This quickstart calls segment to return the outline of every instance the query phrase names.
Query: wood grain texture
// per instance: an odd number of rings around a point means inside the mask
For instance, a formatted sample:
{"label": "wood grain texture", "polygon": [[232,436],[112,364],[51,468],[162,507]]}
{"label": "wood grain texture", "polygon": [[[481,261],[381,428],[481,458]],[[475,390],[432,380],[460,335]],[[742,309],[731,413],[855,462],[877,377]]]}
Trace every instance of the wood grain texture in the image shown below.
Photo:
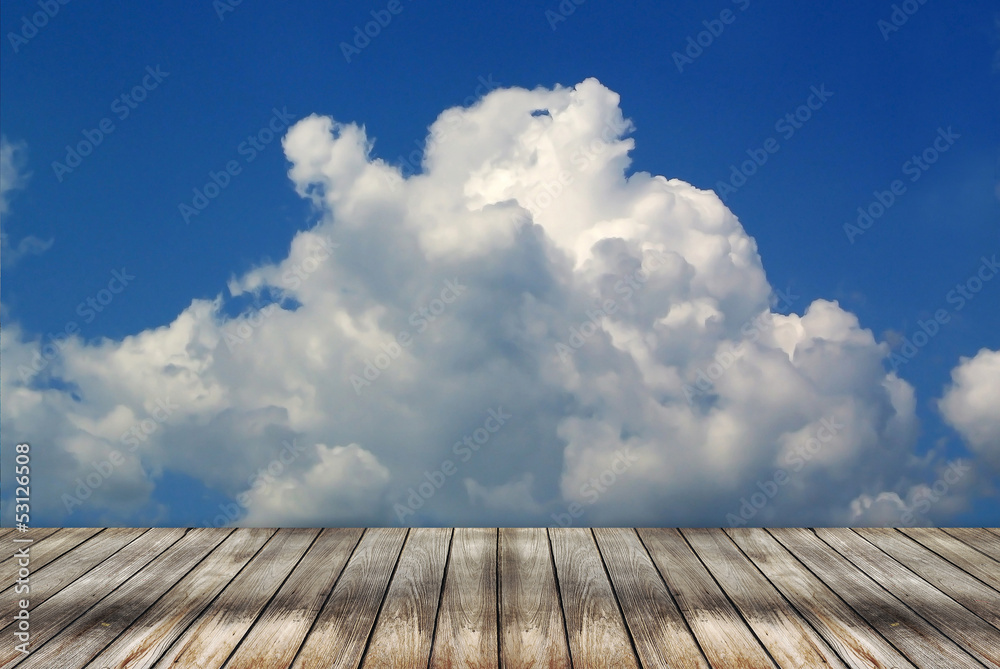
{"label": "wood grain texture", "polygon": [[332,528],[324,529],[249,631],[225,666],[226,669],[257,669],[261,667],[286,667],[290,666],[306,635],[334,587],[363,533],[361,528]]}
{"label": "wood grain texture", "polygon": [[815,534],[911,609],[920,611],[920,615],[950,639],[988,666],[1000,667],[1000,637],[996,629],[957,602],[855,532],[846,528],[833,529],[817,528]]}
{"label": "wood grain texture", "polygon": [[433,642],[430,669],[481,669],[498,667],[497,568],[497,549],[498,533],[496,528],[456,528],[453,536]]}
{"label": "wood grain texture", "polygon": [[995,560],[1000,561],[1000,537],[983,528],[941,528],[943,532],[958,539],[964,543]]}
{"label": "wood grain texture", "polygon": [[[248,669],[262,667],[400,667],[677,668],[702,669],[739,666],[906,668],[1000,667],[1000,563],[992,557],[1000,538],[991,528],[639,530],[627,528],[321,529],[38,528],[52,532],[31,547],[31,594],[0,590],[1,633],[13,642],[0,647],[0,668],[154,667]],[[23,597],[30,598],[31,654],[25,657],[15,646],[13,617]],[[14,532],[7,539],[23,538],[33,534]]]}
{"label": "wood grain texture", "polygon": [[[68,586],[39,605],[31,613],[32,659],[39,648],[72,621],[89,609],[174,544],[183,538],[186,532],[182,529],[171,529],[154,532],[146,532]],[[0,649],[0,667],[12,666],[25,658],[11,647]],[[9,626],[0,633],[5,635],[10,634]]]}
{"label": "wood grain texture", "polygon": [[20,560],[14,558],[18,548],[28,545],[29,566],[32,573],[36,573],[42,568],[59,557],[100,532],[99,528],[66,528],[55,533],[43,541],[35,542],[28,544],[12,544],[15,548],[11,551],[11,557],[0,565],[0,584],[6,584],[16,579]]}
{"label": "wood grain texture", "polygon": [[591,530],[582,528],[550,528],[549,534],[566,624],[570,652],[574,666],[605,669],[618,668],[636,668],[640,666],[611,584],[605,572],[603,562]]}
{"label": "wood grain texture", "polygon": [[708,663],[670,593],[635,530],[630,528],[595,528],[594,533],[627,624],[643,667],[647,669],[673,668],[696,669],[708,669]]}
{"label": "wood grain texture", "polygon": [[1000,630],[1000,593],[984,584],[923,546],[894,529],[888,528],[856,528],[857,533],[944,593]]}
{"label": "wood grain texture", "polygon": [[940,530],[931,528],[900,528],[901,532],[996,590],[1000,591],[1000,562],[991,558],[952,536],[947,534]]}
{"label": "wood grain texture", "polygon": [[844,664],[819,635],[782,596],[768,580],[721,529],[686,529],[681,532],[737,608],[758,639],[767,649],[780,667],[804,669],[827,667],[844,668]]}
{"label": "wood grain texture", "polygon": [[[105,530],[41,568],[36,569],[33,561],[31,565],[34,578],[30,585],[29,604],[28,610],[32,610],[50,597],[59,592],[70,583],[93,568],[99,563],[148,530],[141,528],[110,528]],[[25,598],[14,591],[16,586],[12,584],[0,594],[0,620],[10,620],[19,607],[19,600]]]}
{"label": "wood grain texture", "polygon": [[295,529],[285,528],[277,531],[227,585],[223,580],[225,588],[171,646],[154,666],[160,668],[186,666],[208,669],[222,666],[272,597],[318,535],[319,529]]}
{"label": "wood grain texture", "polygon": [[[243,588],[243,597],[256,597],[256,588],[265,589],[264,584],[249,581],[243,576],[249,572],[245,567],[252,557],[256,563],[262,552],[261,546],[281,546],[283,529],[276,534],[273,529],[252,529],[232,534],[209,555],[188,573],[121,635],[91,662],[96,666],[126,666],[132,669],[164,665],[163,655],[173,661],[193,630],[203,635],[201,642],[223,647],[232,639],[231,630],[207,627],[204,620],[221,609],[237,615],[245,611],[238,603],[217,595],[221,592],[233,592],[233,588]],[[182,660],[179,666],[219,667],[232,650],[230,645],[222,657],[207,656],[194,662]],[[279,565],[285,562],[273,548],[267,555]],[[233,644],[241,638],[245,628],[240,631]]]}
{"label": "wood grain texture", "polygon": [[501,528],[499,539],[499,568],[500,650],[501,666],[507,669],[559,669],[570,666],[570,661],[564,620],[558,594],[548,535],[544,528]]}
{"label": "wood grain texture", "polygon": [[292,666],[297,669],[357,668],[360,662],[408,531],[402,528],[373,528],[366,531],[342,573],[340,578],[306,638]]}
{"label": "wood grain texture", "polygon": [[[24,532],[14,531],[2,539],[6,550],[0,556],[0,573],[3,577],[3,581],[9,580],[10,574],[17,572],[15,552],[25,545],[29,545],[33,551],[41,547],[45,540],[60,531],[60,528],[31,528]],[[31,539],[31,542],[16,542],[15,539]]]}
{"label": "wood grain texture", "polygon": [[362,663],[363,669],[426,667],[429,661],[437,612],[452,533],[450,529],[415,528],[410,530]]}
{"label": "wood grain texture", "polygon": [[721,669],[738,668],[774,668],[775,664],[680,533],[675,529],[638,529],[639,534],[713,668]]}
{"label": "wood grain texture", "polygon": [[140,571],[88,609],[32,654],[22,666],[29,667],[70,669],[87,665],[92,658],[126,629],[165,592],[179,580],[230,534],[231,530],[218,530],[214,528],[192,529],[150,562]]}
{"label": "wood grain texture", "polygon": [[874,667],[891,667],[901,669],[913,669],[913,665],[837,595],[773,537],[762,529],[744,528],[734,528],[724,530],[741,550],[814,628],[852,669],[870,669]]}
{"label": "wood grain texture", "polygon": [[961,668],[981,667],[979,662],[859,569],[809,530],[796,528],[770,529],[770,533],[862,616],[865,620],[918,666]]}

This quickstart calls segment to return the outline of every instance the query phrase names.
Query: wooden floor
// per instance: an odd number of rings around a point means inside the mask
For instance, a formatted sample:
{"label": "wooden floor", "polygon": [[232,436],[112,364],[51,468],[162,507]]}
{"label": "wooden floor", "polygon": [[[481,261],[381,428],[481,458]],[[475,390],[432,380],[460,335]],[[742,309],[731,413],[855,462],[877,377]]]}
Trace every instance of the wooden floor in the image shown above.
{"label": "wooden floor", "polygon": [[[740,667],[924,667],[932,669],[1000,666],[1000,530],[992,529],[453,529],[65,529],[0,530],[0,587],[0,668],[153,667],[241,668],[290,667],[546,667]],[[20,599],[28,599],[30,654],[15,649]],[[30,595],[14,593],[20,566],[14,552],[28,545]]]}

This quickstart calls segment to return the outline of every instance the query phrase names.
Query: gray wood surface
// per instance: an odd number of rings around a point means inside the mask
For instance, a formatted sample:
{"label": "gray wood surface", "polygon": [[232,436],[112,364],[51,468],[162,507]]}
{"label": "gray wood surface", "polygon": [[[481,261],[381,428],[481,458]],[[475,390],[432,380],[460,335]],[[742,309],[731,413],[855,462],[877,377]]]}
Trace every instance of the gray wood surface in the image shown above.
{"label": "gray wood surface", "polygon": [[[23,667],[29,667],[70,669],[83,666],[115,638],[136,621],[153,603],[227,537],[209,529],[193,529],[148,562],[145,555],[136,558],[136,562],[144,562],[141,568],[112,592],[85,611],[29,657]],[[55,597],[45,604],[54,602]]]}
{"label": "gray wood surface", "polygon": [[391,577],[407,535],[407,530],[400,528],[373,528],[367,530],[343,571],[339,580],[307,636],[292,666],[297,669],[357,668],[360,663]]}
{"label": "gray wood surface", "polygon": [[[801,561],[831,587],[875,629],[919,666],[965,668],[980,667],[980,663],[910,608],[825,543],[809,529],[781,528],[768,530]],[[844,532],[852,532],[848,529],[839,528]]]}
{"label": "gray wood surface", "polygon": [[844,664],[823,639],[784,598],[754,564],[750,561],[721,529],[684,529],[682,533],[764,646],[779,666],[805,669],[825,667],[843,668]]}
{"label": "gray wood surface", "polygon": [[933,586],[1000,630],[1000,594],[946,560],[894,529],[872,528],[856,528],[856,532],[909,569],[920,576]]}
{"label": "gray wood surface", "polygon": [[972,547],[995,560],[1000,561],[1000,537],[986,529],[982,528],[942,528],[943,532],[958,539],[962,542]]}
{"label": "gray wood surface", "polygon": [[992,664],[1000,667],[1000,637],[996,629],[858,534],[849,529],[819,528],[815,530],[818,537],[824,541],[911,609],[918,609],[921,616],[954,642],[988,666]]}
{"label": "gray wood surface", "polygon": [[775,664],[737,611],[678,530],[670,529],[639,529],[639,534],[687,620],[713,668],[717,669],[772,668]]}
{"label": "gray wood surface", "polygon": [[431,669],[467,667],[471,669],[481,669],[499,666],[498,652],[497,552],[498,531],[494,528],[456,528],[452,540],[445,582],[438,613],[430,663]]}
{"label": "gray wood surface", "polygon": [[566,624],[570,651],[574,665],[599,668],[636,668],[640,666],[614,592],[606,574],[601,556],[591,530],[582,528],[551,528],[549,533]]}
{"label": "gray wood surface", "polygon": [[363,533],[361,528],[325,528],[285,582],[225,665],[226,669],[257,669],[263,667],[286,667],[290,666],[306,635],[334,587]]}
{"label": "gray wood surface", "polygon": [[724,530],[771,582],[802,615],[852,669],[869,669],[873,667],[890,667],[905,669],[915,667],[832,590],[771,535],[762,529],[734,528]]}
{"label": "gray wood surface", "polygon": [[1000,561],[995,560],[965,543],[939,529],[929,528],[901,528],[900,531],[937,554],[996,590],[1000,591]]}
{"label": "gray wood surface", "polygon": [[564,620],[558,594],[548,535],[544,528],[504,528],[499,530],[500,634],[501,665],[509,669],[522,668],[553,669],[569,666],[570,661]]}
{"label": "gray wood surface", "polygon": [[[1000,668],[1000,562],[995,557],[1000,538],[992,528],[810,529],[458,528],[201,529],[39,528],[0,536],[13,555],[17,538],[45,536],[31,544],[30,593],[15,591],[26,583],[0,583],[1,667],[74,669],[84,667],[255,669],[264,667],[423,668],[724,669],[728,667]],[[23,600],[30,617],[30,655],[16,649],[16,616]]]}
{"label": "gray wood surface", "polygon": [[707,669],[709,666],[690,629],[635,530],[631,528],[595,528],[594,533],[641,662],[645,669],[664,668]]}
{"label": "gray wood surface", "polygon": [[[32,563],[32,573],[35,577],[30,586],[28,610],[32,610],[127,544],[148,530],[142,528],[110,528],[105,530],[41,568],[36,569]],[[25,597],[15,591],[16,584],[12,584],[0,594],[0,620],[10,620],[19,607],[18,601]]]}
{"label": "gray wood surface", "polygon": [[366,669],[387,668],[426,667],[430,656],[436,618],[450,543],[453,531],[449,529],[416,528],[411,529],[381,610],[362,666]]}

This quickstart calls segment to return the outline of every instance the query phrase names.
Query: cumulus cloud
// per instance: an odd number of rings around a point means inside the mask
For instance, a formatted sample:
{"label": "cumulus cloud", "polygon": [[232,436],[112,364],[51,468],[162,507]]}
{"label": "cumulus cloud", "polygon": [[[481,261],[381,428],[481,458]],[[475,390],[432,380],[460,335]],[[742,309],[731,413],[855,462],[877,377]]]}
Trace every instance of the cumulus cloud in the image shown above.
{"label": "cumulus cloud", "polygon": [[292,518],[301,526],[322,526],[371,525],[385,522],[380,513],[380,497],[390,477],[389,471],[371,454],[357,445],[329,447],[316,443],[317,463],[300,477],[279,478],[273,485],[262,475],[262,484],[251,489],[245,504],[249,509],[249,513],[241,524],[260,527],[283,526]]}
{"label": "cumulus cloud", "polygon": [[951,373],[952,382],[938,402],[938,407],[947,423],[960,433],[963,439],[977,455],[1000,471],[1000,413],[996,410],[1000,396],[1000,352],[983,348],[972,358],[962,357],[958,366]]}
{"label": "cumulus cloud", "polygon": [[[752,522],[797,525],[842,524],[864,516],[863,500],[905,495],[934,471],[911,457],[918,431],[913,388],[882,366],[889,349],[835,301],[782,297],[792,311],[782,314],[752,237],[715,194],[679,180],[629,170],[633,125],[623,116],[618,95],[590,78],[574,87],[496,89],[470,107],[446,110],[434,121],[420,173],[408,176],[376,156],[366,128],[315,114],[296,123],[283,140],[293,186],[323,214],[314,228],[295,235],[285,259],[231,278],[230,294],[278,295],[276,303],[229,319],[222,311],[223,298],[195,300],[171,323],[118,340],[87,345],[71,337],[62,355],[33,377],[25,369],[42,342],[4,327],[1,419],[5,445],[29,434],[52,446],[35,456],[38,467],[58,473],[36,479],[52,513],[63,513],[60,497],[97,460],[120,450],[127,460],[86,504],[113,506],[124,514],[147,498],[166,470],[183,473],[243,504],[237,524],[396,525],[399,505],[407,505],[406,523],[432,525],[550,524],[571,505],[586,512],[579,525],[719,525],[780,468],[789,474]],[[282,471],[263,487],[259,473],[278,458]],[[281,461],[282,443],[303,444],[296,457]],[[162,421],[156,419],[157,401],[175,406]]]}
{"label": "cumulus cloud", "polygon": [[10,192],[24,188],[29,174],[24,171],[25,158],[24,153],[26,149],[24,143],[11,143],[4,137],[0,137],[0,263],[10,268],[24,256],[43,253],[54,243],[53,239],[45,241],[30,235],[25,237],[15,246],[11,246],[7,234],[3,229],[3,221],[7,218],[10,207]]}

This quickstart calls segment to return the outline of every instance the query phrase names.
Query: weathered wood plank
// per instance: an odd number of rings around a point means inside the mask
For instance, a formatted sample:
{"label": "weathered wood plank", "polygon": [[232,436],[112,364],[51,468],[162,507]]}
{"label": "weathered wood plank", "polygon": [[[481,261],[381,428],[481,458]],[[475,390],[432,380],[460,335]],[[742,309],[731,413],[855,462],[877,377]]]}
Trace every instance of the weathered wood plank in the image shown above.
{"label": "weathered wood plank", "polygon": [[984,584],[923,546],[894,529],[888,528],[858,528],[854,530],[867,540],[923,578],[939,590],[952,598],[1000,630],[1000,593]]}
{"label": "weathered wood plank", "polygon": [[847,528],[830,529],[826,528],[816,528],[816,535],[897,598],[908,605],[945,635],[982,662],[1000,667],[1000,636],[993,627],[913,572],[858,534]]}
{"label": "weathered wood plank", "polygon": [[[0,557],[0,569],[1,583],[10,579],[10,573],[17,573],[18,568],[15,553],[18,549],[26,545],[31,546],[32,551],[37,550],[46,539],[59,532],[61,528],[29,528],[26,532],[13,531],[6,537],[2,539],[5,549]],[[15,539],[31,539],[31,542],[16,542]]]}
{"label": "weathered wood plank", "polygon": [[363,669],[426,667],[430,656],[436,617],[452,533],[450,529],[416,528],[410,530],[362,663]]}
{"label": "weathered wood plank", "polygon": [[225,665],[226,669],[257,669],[261,667],[289,667],[328,596],[333,589],[363,533],[361,528],[325,528],[274,597],[261,616],[248,632],[233,655]]}
{"label": "weathered wood plank", "polygon": [[[84,604],[89,604],[95,599],[99,600],[54,635],[30,655],[23,667],[61,668],[82,667],[142,614],[147,608],[229,534],[232,530],[196,529],[189,531],[151,561],[145,560],[145,554],[137,560],[144,563],[135,575],[109,593],[106,581],[99,584],[100,591],[83,595]],[[40,608],[56,602],[58,595],[45,603]]]}
{"label": "weathered wood plank", "polygon": [[[37,606],[31,613],[31,647],[32,653],[71,622],[183,537],[186,533],[182,528],[166,531],[146,532],[68,586]],[[7,647],[0,651],[0,667],[8,667],[24,659],[23,655]],[[0,633],[5,636],[9,636],[12,625],[8,625]]]}
{"label": "weathered wood plank", "polygon": [[[70,551],[65,553],[42,568],[36,569],[32,561],[32,577],[28,599],[30,604],[28,610],[32,610],[108,557],[147,531],[145,528],[108,528]],[[15,584],[0,593],[0,620],[10,620],[19,608],[19,600],[25,598],[24,594],[15,593]]]}
{"label": "weathered wood plank", "polygon": [[0,528],[0,540],[1,540],[5,537],[13,532],[15,530],[12,528]]}
{"label": "weathered wood plank", "polygon": [[[46,540],[27,544],[12,544],[17,547],[29,546],[28,554],[30,562],[29,566],[32,573],[36,573],[43,567],[100,532],[101,528],[66,528],[49,536]],[[8,583],[16,579],[19,567],[19,560],[14,560],[13,552],[11,557],[0,565],[0,584]]]}
{"label": "weathered wood plank", "polygon": [[798,528],[784,528],[767,530],[774,536],[887,639],[919,666],[936,667],[981,667],[977,661],[924,619],[918,615],[809,530]]}
{"label": "weathered wood plank", "polygon": [[677,529],[638,529],[639,534],[713,668],[719,669],[761,667],[774,668],[775,664]]}
{"label": "weathered wood plank", "polygon": [[456,528],[453,535],[444,586],[438,613],[432,648],[430,667],[434,669],[466,668],[471,669],[494,668],[498,666],[497,557],[498,532],[496,528]]}
{"label": "weathered wood plank", "polygon": [[[217,667],[221,665],[249,626],[233,629],[205,624],[207,620],[215,623],[220,609],[235,618],[252,614],[253,603],[225,595],[239,589],[242,596],[251,600],[259,596],[269,597],[283,576],[280,572],[282,566],[291,567],[297,557],[294,553],[297,546],[286,541],[291,530],[255,529],[239,529],[186,575],[91,662],[95,666],[142,668],[154,666],[168,666],[176,660],[180,666]],[[193,633],[200,643],[219,645],[221,657],[211,655],[192,661],[178,657]],[[273,561],[273,569],[264,564],[264,571],[277,571],[278,582],[268,593],[266,582],[254,581],[246,576],[261,572],[250,568],[254,564],[260,565],[261,558]],[[302,552],[315,534],[299,537]],[[289,555],[284,557],[279,550],[286,547]]]}
{"label": "weathered wood plank", "polygon": [[956,538],[991,558],[1000,562],[1000,537],[983,528],[941,528],[942,531]]}
{"label": "weathered wood plank", "polygon": [[635,530],[631,528],[595,528],[594,533],[605,564],[643,667],[647,669],[672,668],[708,669],[708,663],[670,593]]}
{"label": "weathered wood plank", "polygon": [[852,669],[870,669],[874,667],[892,667],[902,669],[913,669],[913,665],[772,536],[762,529],[746,528],[733,528],[724,530],[739,547]]}
{"label": "weathered wood plank", "polygon": [[681,532],[723,589],[774,660],[781,667],[808,669],[815,667],[834,667],[841,668],[845,665],[823,639],[779,593],[774,586],[739,549],[721,529],[686,529]]}
{"label": "weathered wood plank", "polygon": [[899,528],[904,534],[993,588],[1000,591],[1000,563],[959,540],[935,528]]}
{"label": "weathered wood plank", "polygon": [[549,528],[549,534],[565,619],[571,656],[575,666],[601,669],[640,667],[614,592],[605,572],[603,562],[591,530],[582,528]]}
{"label": "weathered wood plank", "polygon": [[366,531],[342,573],[341,577],[305,639],[293,665],[293,669],[357,668],[360,662],[407,534],[405,528],[373,528]]}
{"label": "weathered wood plank", "polygon": [[548,535],[544,528],[500,528],[499,533],[499,578],[500,664],[506,668],[549,668],[553,669],[570,666],[569,652],[564,621],[557,591]]}

